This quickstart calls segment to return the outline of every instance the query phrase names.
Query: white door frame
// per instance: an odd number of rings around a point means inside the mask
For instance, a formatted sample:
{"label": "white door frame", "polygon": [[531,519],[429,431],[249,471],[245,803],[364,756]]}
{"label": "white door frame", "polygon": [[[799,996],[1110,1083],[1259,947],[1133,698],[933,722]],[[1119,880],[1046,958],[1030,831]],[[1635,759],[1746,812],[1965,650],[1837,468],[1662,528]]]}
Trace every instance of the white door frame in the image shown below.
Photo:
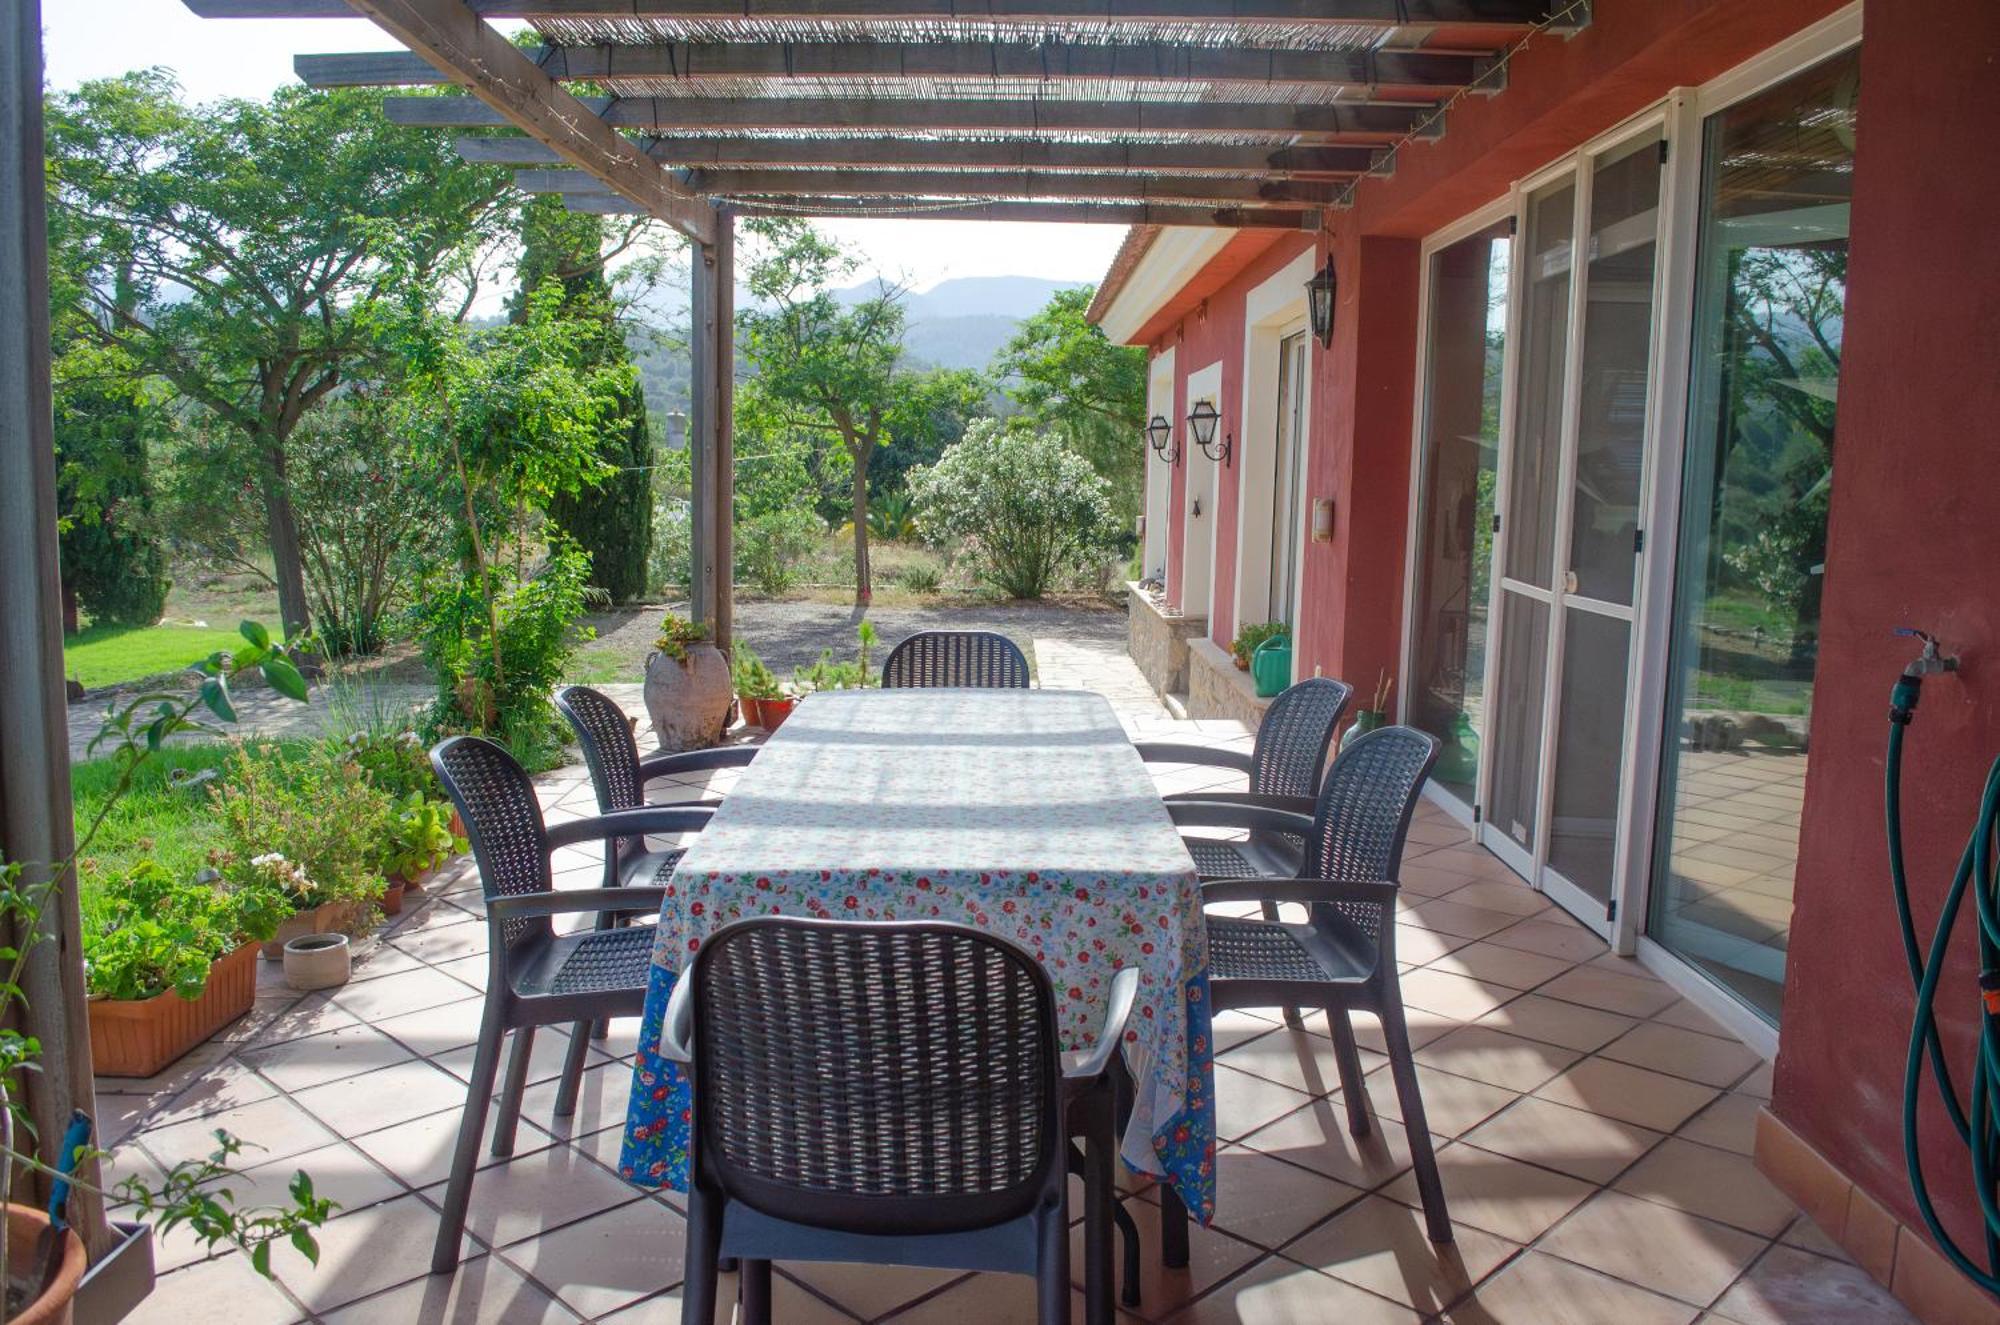
{"label": "white door frame", "polygon": [[[1171,489],[1173,467],[1152,450],[1148,437],[1144,455],[1146,532],[1142,542],[1141,579],[1158,571],[1164,587],[1171,527]],[[1147,408],[1148,419],[1157,416],[1168,419],[1171,437],[1178,436],[1179,430],[1174,414],[1174,380],[1175,347],[1170,346],[1154,357],[1149,365]]]}
{"label": "white door frame", "polygon": [[[1314,269],[1315,251],[1309,246],[1278,272],[1246,293],[1243,373],[1239,425],[1230,459],[1237,486],[1236,552],[1231,637],[1245,625],[1267,619],[1261,614],[1270,597],[1272,536],[1277,519],[1273,462],[1279,425],[1279,351],[1287,337],[1307,327],[1305,284]],[[1311,371],[1304,380],[1309,437]],[[1295,584],[1291,619],[1299,621],[1300,595]],[[1245,604],[1256,603],[1254,619]],[[1309,438],[1301,438],[1298,443],[1304,451]],[[1303,492],[1294,496],[1303,503]]]}
{"label": "white door frame", "polygon": [[[1186,478],[1184,493],[1183,569],[1180,587],[1181,614],[1206,620],[1211,638],[1216,624],[1213,619],[1213,590],[1220,467],[1195,446],[1184,418],[1175,420]],[[1184,398],[1190,412],[1196,402],[1205,399],[1221,407],[1223,363],[1218,359],[1188,374]]]}

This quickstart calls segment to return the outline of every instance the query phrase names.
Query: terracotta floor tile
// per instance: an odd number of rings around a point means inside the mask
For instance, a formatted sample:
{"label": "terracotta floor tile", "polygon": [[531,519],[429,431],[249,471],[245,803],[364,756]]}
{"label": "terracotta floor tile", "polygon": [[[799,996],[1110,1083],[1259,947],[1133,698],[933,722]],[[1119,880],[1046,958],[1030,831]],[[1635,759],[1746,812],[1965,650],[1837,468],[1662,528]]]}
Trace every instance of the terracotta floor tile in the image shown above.
{"label": "terracotta floor tile", "polygon": [[349,1305],[324,1316],[325,1325],[386,1325],[389,1321],[414,1325],[571,1325],[581,1319],[505,1263],[493,1257],[481,1257],[462,1265],[454,1276],[430,1276]]}
{"label": "terracotta floor tile", "polygon": [[1677,995],[1663,983],[1651,978],[1637,979],[1586,965],[1574,968],[1539,988],[1537,992],[1545,996],[1597,1009],[1635,1017],[1647,1017],[1677,1001]]}
{"label": "terracotta floor tile", "polygon": [[[905,1266],[852,1264],[837,1262],[787,1262],[782,1264],[784,1274],[811,1289],[815,1293],[863,1319],[872,1320],[901,1309],[967,1277],[964,1271],[929,1269]],[[981,1276],[990,1288],[1003,1276]]]}
{"label": "terracotta floor tile", "polygon": [[[1035,1325],[1037,1318],[1036,1282],[1028,1275],[984,1273],[970,1276],[943,1291],[887,1318],[899,1325],[967,1325],[971,1320],[994,1325]],[[1070,1319],[1081,1322],[1085,1309],[1082,1291],[1072,1289]],[[790,1323],[794,1318],[774,1302],[773,1318]]]}
{"label": "terracotta floor tile", "polygon": [[[1465,1019],[1441,1015],[1417,1007],[1405,1007],[1405,1021],[1408,1037],[1413,1048],[1420,1048],[1465,1024]],[[1386,1047],[1377,1018],[1372,1013],[1354,1012],[1349,1015],[1358,1045],[1365,1050],[1386,1055]],[[1327,1033],[1324,1018],[1307,1018],[1306,1027],[1316,1033]]]}
{"label": "terracotta floor tile", "polygon": [[[1218,1063],[1214,1068],[1217,1132],[1220,1137],[1231,1140],[1242,1137],[1307,1103],[1311,1097],[1289,1087]],[[1334,1085],[1338,1083],[1329,1063],[1327,1076]]]}
{"label": "terracotta floor tile", "polygon": [[295,1091],[406,1061],[413,1056],[408,1049],[369,1026],[354,1025],[265,1047],[242,1050],[239,1060],[255,1069],[279,1090]]}
{"label": "terracotta floor tile", "polygon": [[1748,1157],[1671,1136],[1613,1184],[1617,1190],[1694,1213],[1766,1238],[1778,1237],[1798,1216],[1797,1208],[1758,1171]]}
{"label": "terracotta floor tile", "polygon": [[230,1184],[239,1209],[290,1204],[289,1188],[296,1174],[302,1171],[311,1177],[315,1194],[337,1203],[336,1219],[404,1194],[407,1187],[351,1144],[344,1143],[323,1147],[281,1160],[269,1161],[244,1168]]}
{"label": "terracotta floor tile", "polygon": [[[786,1325],[852,1325],[857,1318],[825,1301],[779,1271],[773,1276],[773,1319]],[[593,1319],[593,1325],[678,1325],[682,1315],[681,1302],[686,1285],[681,1285]],[[716,1310],[712,1325],[736,1325],[740,1276],[731,1273],[718,1275]]]}
{"label": "terracotta floor tile", "polygon": [[1399,961],[1422,965],[1428,964],[1436,959],[1476,941],[1465,937],[1447,934],[1415,926],[1404,925],[1398,927],[1396,938],[1396,954]]}
{"label": "terracotta floor tile", "polygon": [[1221,1230],[1261,1246],[1276,1248],[1363,1194],[1361,1190],[1242,1146],[1228,1146],[1219,1151],[1216,1160],[1217,1194],[1215,1224]]}
{"label": "terracotta floor tile", "polygon": [[1687,1325],[1695,1313],[1689,1306],[1537,1251],[1530,1251],[1481,1284],[1470,1298],[1444,1313],[1444,1325],[1614,1325]]}
{"label": "terracotta floor tile", "polygon": [[1512,1035],[1484,1025],[1475,1024],[1462,1027],[1416,1051],[1415,1058],[1421,1064],[1516,1092],[1530,1092],[1558,1074],[1581,1056],[1578,1051]]}
{"label": "terracotta floor tile", "polygon": [[1856,1266],[1782,1245],[1773,1247],[1715,1303],[1715,1312],[1742,1325],[1916,1325],[1915,1318],[1886,1290]]}
{"label": "terracotta floor tile", "polygon": [[1381,1197],[1370,1197],[1286,1247],[1284,1255],[1368,1291],[1426,1312],[1436,1312],[1459,1298],[1518,1249],[1512,1243],[1462,1224],[1453,1225],[1454,1242],[1441,1245],[1429,1242],[1422,1217],[1417,1211]]}
{"label": "terracotta floor tile", "polygon": [[334,993],[333,1002],[366,1023],[461,1000],[478,991],[434,969],[424,968],[344,987]]}
{"label": "terracotta floor tile", "polygon": [[1473,979],[1432,968],[1426,968],[1412,972],[1400,980],[1405,1007],[1422,1009],[1442,1016],[1468,1021],[1490,1012],[1517,995],[1519,991],[1499,984]]}
{"label": "terracotta floor tile", "polygon": [[462,1108],[466,1100],[466,1083],[419,1059],[376,1070],[377,1071],[293,1093],[292,1099],[342,1136],[353,1137],[433,1113]]}
{"label": "terracotta floor tile", "polygon": [[1764,1240],[1686,1213],[1612,1191],[1603,1191],[1579,1208],[1543,1238],[1538,1249],[1699,1307],[1712,1303],[1768,1245]]}
{"label": "terracotta floor tile", "polygon": [[1606,1183],[1662,1139],[1660,1134],[1613,1119],[1580,1112],[1530,1095],[1463,1136],[1462,1141],[1483,1149],[1541,1165],[1590,1182]]}
{"label": "terracotta floor tile", "polygon": [[1651,1021],[1638,1026],[1601,1050],[1601,1056],[1717,1087],[1730,1086],[1763,1062],[1759,1055],[1736,1040],[1720,1038]]}
{"label": "terracotta floor tile", "polygon": [[1850,1259],[1844,1250],[1836,1243],[1808,1216],[1800,1214],[1778,1238],[1781,1243],[1831,1259],[1842,1260]]}
{"label": "terracotta floor tile", "polygon": [[[281,1283],[319,1314],[428,1274],[438,1215],[433,1207],[412,1194],[332,1221],[319,1230],[320,1260],[316,1268],[296,1256],[274,1258]],[[470,1246],[465,1255],[476,1256],[480,1249]]]}
{"label": "terracotta floor tile", "polygon": [[[1189,1232],[1189,1263],[1183,1270],[1163,1267],[1159,1255],[1159,1206],[1153,1201],[1130,1201],[1126,1206],[1139,1230],[1142,1248],[1141,1267],[1142,1314],[1155,1320],[1174,1311],[1263,1256],[1265,1252],[1217,1228],[1203,1228],[1191,1222]],[[1082,1286],[1082,1231],[1080,1223],[1071,1231],[1071,1273],[1076,1285]]]}
{"label": "terracotta floor tile", "polygon": [[[1597,1190],[1592,1185],[1540,1167],[1456,1142],[1437,1152],[1438,1165],[1450,1219],[1521,1244],[1531,1242]],[[1412,1208],[1422,1207],[1414,1172],[1405,1172],[1380,1193]]]}
{"label": "terracotta floor tile", "polygon": [[506,1261],[551,1291],[586,1320],[594,1320],[628,1304],[678,1285],[683,1277],[684,1221],[660,1202],[640,1201],[531,1239],[501,1253]]}
{"label": "terracotta floor tile", "polygon": [[[1514,1102],[1518,1093],[1465,1077],[1457,1076],[1420,1063],[1416,1069],[1420,1098],[1430,1133],[1454,1138]],[[1386,1065],[1363,1078],[1372,1112],[1399,1125],[1405,1114],[1392,1077]]]}
{"label": "terracotta floor tile", "polygon": [[[452,1109],[365,1134],[356,1138],[352,1144],[413,1188],[428,1187],[447,1180],[462,1112]],[[516,1133],[516,1158],[522,1158],[553,1143],[553,1138],[524,1119]],[[486,1143],[491,1138],[492,1122],[489,1112],[487,1131],[478,1154],[481,1168],[512,1161],[492,1157]]]}
{"label": "terracotta floor tile", "polygon": [[489,930],[486,925],[468,921],[463,923],[438,924],[406,933],[399,933],[390,940],[390,946],[432,965],[487,951]]}
{"label": "terracotta floor tile", "polygon": [[1749,1155],[1753,1152],[1757,1112],[1763,1107],[1763,1101],[1746,1094],[1727,1093],[1678,1129],[1678,1134],[1693,1141]]}
{"label": "terracotta floor tile", "polygon": [[485,1000],[468,990],[464,996],[452,1002],[394,1016],[371,1018],[369,1024],[375,1029],[391,1037],[420,1056],[429,1057],[476,1043]]}
{"label": "terracotta floor tile", "polygon": [[[644,1199],[642,1190],[620,1180],[570,1146],[555,1146],[516,1156],[512,1161],[482,1169],[476,1174],[466,1227],[488,1247],[504,1248],[576,1220]],[[423,1194],[436,1205],[443,1206],[444,1186],[427,1188]]]}
{"label": "terracotta floor tile", "polygon": [[161,1275],[153,1291],[130,1319],[137,1325],[216,1325],[219,1304],[226,1303],[228,1325],[285,1325],[302,1320],[306,1314],[281,1289],[255,1272],[243,1254],[235,1253]]}
{"label": "terracotta floor tile", "polygon": [[1566,959],[1547,956],[1482,940],[1465,945],[1430,963],[1428,969],[1448,972],[1519,990],[1531,989],[1570,968],[1575,963]]}
{"label": "terracotta floor tile", "polygon": [[1575,962],[1587,961],[1605,951],[1606,945],[1599,936],[1564,916],[1527,919],[1489,936],[1488,941],[1499,945]]}
{"label": "terracotta floor tile", "polygon": [[[569,1034],[551,1026],[538,1030],[530,1057],[528,1081],[532,1085],[556,1079],[560,1076],[570,1044]],[[476,1045],[467,1045],[435,1055],[431,1063],[464,1082],[469,1080],[476,1055]],[[602,1065],[610,1061],[592,1048],[587,1050],[585,1068]],[[503,1079],[512,1046],[511,1039],[503,1048],[501,1072]]]}
{"label": "terracotta floor tile", "polygon": [[1171,1319],[1174,1325],[1416,1325],[1422,1318],[1408,1308],[1281,1257],[1271,1257],[1217,1288]]}
{"label": "terracotta floor tile", "polygon": [[1671,1132],[1715,1098],[1716,1092],[1711,1088],[1611,1060],[1587,1057],[1535,1091],[1536,1096],[1561,1104],[1662,1132]]}
{"label": "terracotta floor tile", "polygon": [[624,1125],[634,1070],[626,1063],[613,1062],[586,1070],[582,1076],[575,1113],[570,1119],[556,1119],[552,1113],[560,1084],[553,1080],[529,1087],[523,1094],[522,1115],[559,1137],[580,1136],[608,1127]]}
{"label": "terracotta floor tile", "polygon": [[1345,1110],[1332,1098],[1318,1100],[1249,1135],[1242,1144],[1359,1188],[1371,1189],[1391,1179],[1410,1163],[1406,1133],[1400,1126],[1377,1126],[1361,1139],[1348,1135]]}
{"label": "terracotta floor tile", "polygon": [[1633,1018],[1528,993],[1477,1019],[1479,1025],[1583,1052],[1592,1051],[1613,1040],[1636,1024]]}
{"label": "terracotta floor tile", "polygon": [[1515,913],[1468,906],[1446,899],[1423,901],[1399,917],[1399,923],[1466,938],[1479,938],[1505,928],[1521,918]]}
{"label": "terracotta floor tile", "polygon": [[245,1143],[250,1152],[267,1161],[282,1159],[334,1142],[336,1135],[288,1099],[273,1097],[214,1115],[142,1131],[135,1138],[150,1157],[164,1168],[189,1159],[206,1159],[215,1149],[214,1131],[221,1128]]}
{"label": "terracotta floor tile", "polygon": [[[1340,1087],[1332,1042],[1324,1036],[1280,1027],[1219,1055],[1217,1063],[1273,1081],[1309,1095],[1322,1095]],[[1383,1064],[1387,1059],[1371,1050],[1361,1051],[1363,1072]]]}
{"label": "terracotta floor tile", "polygon": [[1529,888],[1524,882],[1510,877],[1505,881],[1487,879],[1473,882],[1461,889],[1447,895],[1448,899],[1461,905],[1508,913],[1520,917],[1538,916],[1551,908],[1551,903],[1542,895]]}
{"label": "terracotta floor tile", "polygon": [[277,1094],[280,1089],[239,1059],[225,1059],[203,1069],[190,1083],[180,1084],[169,1092],[155,1092],[149,1098],[167,1102],[152,1109],[147,1121],[149,1126],[163,1126],[174,1122],[205,1117],[269,1098]]}

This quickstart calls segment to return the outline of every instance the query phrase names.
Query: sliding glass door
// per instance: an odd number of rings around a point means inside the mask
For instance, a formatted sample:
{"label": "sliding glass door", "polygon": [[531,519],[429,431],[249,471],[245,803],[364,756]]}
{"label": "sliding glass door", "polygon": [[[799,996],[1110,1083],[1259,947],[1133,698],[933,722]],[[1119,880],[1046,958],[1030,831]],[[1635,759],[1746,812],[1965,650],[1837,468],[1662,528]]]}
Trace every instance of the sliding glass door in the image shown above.
{"label": "sliding glass door", "polygon": [[1777,1019],[1791,914],[1803,783],[1807,764],[1843,328],[1859,54],[1852,49],[1711,116],[1704,123],[1693,348],[1664,756],[1648,929],[1651,936],[1770,1021]]}

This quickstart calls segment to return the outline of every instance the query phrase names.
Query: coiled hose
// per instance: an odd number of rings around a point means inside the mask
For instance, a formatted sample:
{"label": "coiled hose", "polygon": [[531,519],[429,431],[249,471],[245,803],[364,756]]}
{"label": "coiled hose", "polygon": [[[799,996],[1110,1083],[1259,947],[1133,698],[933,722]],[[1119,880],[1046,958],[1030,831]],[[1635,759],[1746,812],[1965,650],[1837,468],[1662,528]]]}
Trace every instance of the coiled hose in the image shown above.
{"label": "coiled hose", "polygon": [[[1936,1244],[1964,1274],[1989,1292],[2000,1293],[2000,1199],[1996,1199],[1996,1179],[2000,1179],[2000,758],[1989,771],[1974,830],[1960,858],[1926,955],[1920,952],[1908,889],[1902,838],[1901,781],[1904,738],[1921,692],[1921,677],[1905,673],[1892,692],[1885,792],[1887,843],[1897,919],[1917,999],[1904,1076],[1903,1141],[1912,1193]],[[1933,1083],[1959,1137],[1969,1150],[1974,1184],[1983,1218],[1985,1269],[1976,1263],[1943,1228],[1932,1201],[1918,1142],[1918,1108],[1924,1063],[1929,1061]],[[1935,1005],[1946,956],[1968,890],[1973,895],[1977,920],[1981,1000],[1979,1043],[1973,1069],[1969,1107],[1961,1104],[1936,1023]]]}

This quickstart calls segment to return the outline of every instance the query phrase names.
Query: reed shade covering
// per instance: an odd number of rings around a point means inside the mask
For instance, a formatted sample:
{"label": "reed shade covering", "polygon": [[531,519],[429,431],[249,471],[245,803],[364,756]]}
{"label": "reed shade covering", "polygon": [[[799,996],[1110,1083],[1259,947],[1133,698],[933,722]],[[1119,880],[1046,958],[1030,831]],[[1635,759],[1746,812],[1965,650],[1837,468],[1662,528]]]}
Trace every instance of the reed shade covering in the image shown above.
{"label": "reed shade covering", "polygon": [[[737,918],[772,914],[884,921],[945,921],[974,926],[1019,944],[1038,959],[1055,989],[1058,1036],[1065,1051],[1086,1048],[1103,1022],[1113,973],[1127,966],[1139,970],[1140,992],[1122,1053],[1136,1085],[1133,1113],[1120,1149],[1129,1166],[1167,1178],[1203,1219],[1212,1211],[1214,1130],[1206,936],[1196,872],[1150,776],[1106,699],[1093,693],[1043,690],[894,689],[821,693],[807,698],[746,770],[672,876],[661,916],[620,1171],[638,1183],[685,1188],[689,1107],[685,1079],[658,1051],[662,1021],[674,983],[708,934]],[[796,1016],[815,1016],[813,1000],[801,1000]]]}

